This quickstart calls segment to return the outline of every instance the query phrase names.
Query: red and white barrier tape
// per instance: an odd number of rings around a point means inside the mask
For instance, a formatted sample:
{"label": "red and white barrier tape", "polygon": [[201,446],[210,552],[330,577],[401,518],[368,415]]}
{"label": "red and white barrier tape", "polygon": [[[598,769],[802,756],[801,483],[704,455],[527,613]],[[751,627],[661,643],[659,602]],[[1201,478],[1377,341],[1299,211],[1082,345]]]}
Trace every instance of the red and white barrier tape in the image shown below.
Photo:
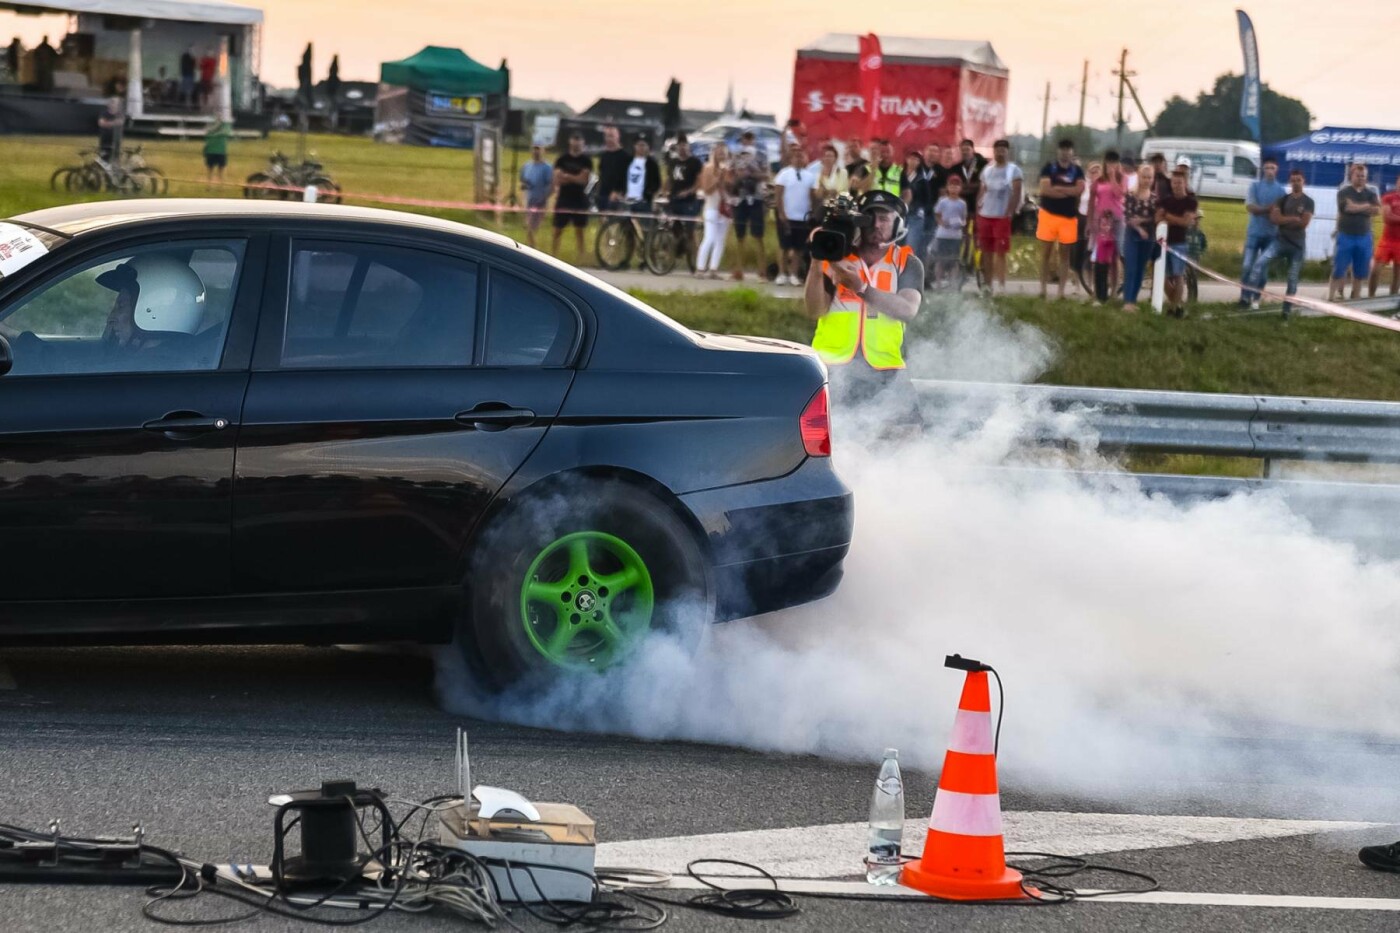
{"label": "red and white barrier tape", "polygon": [[[363,201],[433,209],[506,213],[525,213],[535,210],[548,214],[556,213],[594,217],[621,217],[660,218],[664,216],[667,220],[701,224],[702,218],[687,217],[669,213],[642,213],[624,210],[585,210],[565,208],[531,208],[524,206],[513,206],[487,202],[450,201],[348,191],[337,189],[333,192],[318,189],[318,202],[326,196]],[[306,187],[260,183],[254,184],[230,182],[207,182],[201,179],[169,178],[170,182],[247,190],[278,191],[303,197]]]}
{"label": "red and white barrier tape", "polygon": [[[1273,291],[1265,287],[1257,287],[1234,280],[1204,266],[1184,255],[1175,254],[1183,261],[1199,272],[1221,283],[1255,292],[1272,300],[1284,302],[1294,306],[1305,307],[1333,317],[1394,331],[1400,332],[1400,321],[1326,301],[1296,295],[1290,296]],[[1162,246],[1164,261],[1168,248],[1164,240],[1158,240]]]}

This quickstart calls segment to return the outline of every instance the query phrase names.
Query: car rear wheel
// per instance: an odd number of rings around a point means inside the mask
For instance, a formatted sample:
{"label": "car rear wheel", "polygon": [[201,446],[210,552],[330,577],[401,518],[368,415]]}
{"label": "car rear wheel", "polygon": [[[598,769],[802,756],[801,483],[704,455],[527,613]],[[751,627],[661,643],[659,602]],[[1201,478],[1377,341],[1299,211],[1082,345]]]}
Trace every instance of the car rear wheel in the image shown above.
{"label": "car rear wheel", "polygon": [[545,682],[606,669],[623,662],[651,635],[667,632],[688,641],[713,614],[704,557],[694,535],[657,496],[621,482],[578,484],[546,497],[534,496],[505,512],[481,537],[471,566],[467,617],[459,623],[458,642],[470,664],[487,686],[499,689],[523,681]]}

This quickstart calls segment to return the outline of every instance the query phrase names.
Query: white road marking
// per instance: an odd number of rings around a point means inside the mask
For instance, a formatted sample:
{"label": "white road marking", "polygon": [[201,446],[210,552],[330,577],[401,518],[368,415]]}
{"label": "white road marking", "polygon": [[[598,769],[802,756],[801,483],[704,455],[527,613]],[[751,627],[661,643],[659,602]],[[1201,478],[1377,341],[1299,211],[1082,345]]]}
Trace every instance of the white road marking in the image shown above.
{"label": "white road marking", "polygon": [[17,689],[17,684],[11,673],[3,661],[0,661],[0,690],[13,690]]}
{"label": "white road marking", "polygon": [[[1053,811],[1008,811],[1003,814],[1006,848],[1011,851],[1036,851],[1078,855],[1313,834],[1332,831],[1368,829],[1388,825],[1375,823],[1057,812]],[[820,879],[851,877],[861,873],[868,828],[863,822],[606,843],[597,846],[597,865],[645,867],[677,874],[684,872],[687,862],[700,858],[724,858],[760,865],[778,877]],[[910,852],[922,851],[928,821],[915,819],[905,823],[904,846]]]}
{"label": "white road marking", "polygon": [[[1085,904],[1118,904],[1125,903],[1224,907],[1353,910],[1400,912],[1400,899],[1309,896],[1157,891],[1144,894],[1127,894],[1096,898],[1077,902]],[[781,890],[791,893],[858,895],[897,898],[924,898],[923,893],[902,887],[877,888],[862,882],[798,879],[779,879]],[[706,886],[688,877],[676,877],[665,887],[682,890],[701,890]],[[761,887],[765,884],[750,885],[747,881],[729,879],[728,887]],[[1086,889],[1084,893],[1099,893]]]}

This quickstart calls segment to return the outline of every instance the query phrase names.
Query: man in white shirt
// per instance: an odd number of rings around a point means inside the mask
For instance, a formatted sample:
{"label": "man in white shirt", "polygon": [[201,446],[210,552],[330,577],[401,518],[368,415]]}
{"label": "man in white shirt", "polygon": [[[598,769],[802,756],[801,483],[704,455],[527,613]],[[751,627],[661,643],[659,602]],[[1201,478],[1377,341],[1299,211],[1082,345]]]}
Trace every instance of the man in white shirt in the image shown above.
{"label": "man in white shirt", "polygon": [[775,206],[780,248],[779,259],[779,273],[774,284],[781,286],[802,284],[801,263],[811,229],[809,222],[813,206],[813,191],[819,175],[808,166],[805,153],[800,145],[790,145],[787,152],[787,163],[776,176],[775,183],[777,196]]}
{"label": "man in white shirt", "polygon": [[993,162],[982,169],[975,226],[979,247],[982,253],[983,276],[989,293],[994,293],[997,282],[1005,294],[1007,256],[1010,249],[1014,218],[1021,205],[1023,190],[1023,171],[1009,160],[1010,146],[1006,139],[995,141]]}
{"label": "man in white shirt", "polygon": [[650,213],[652,199],[661,187],[660,169],[656,162],[650,158],[650,147],[647,139],[639,138],[634,145],[634,156],[627,169],[625,197],[631,210],[638,213]]}

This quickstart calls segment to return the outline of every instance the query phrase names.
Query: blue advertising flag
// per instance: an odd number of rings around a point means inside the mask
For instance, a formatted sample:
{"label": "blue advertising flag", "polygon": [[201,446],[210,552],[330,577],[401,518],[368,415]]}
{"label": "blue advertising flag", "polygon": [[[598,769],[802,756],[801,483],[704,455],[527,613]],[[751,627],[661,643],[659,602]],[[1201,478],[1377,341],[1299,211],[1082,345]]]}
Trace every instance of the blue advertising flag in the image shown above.
{"label": "blue advertising flag", "polygon": [[1242,123],[1253,140],[1262,142],[1261,129],[1261,89],[1257,41],[1255,31],[1250,18],[1244,10],[1237,10],[1240,38],[1244,61],[1244,72],[1240,116]]}

